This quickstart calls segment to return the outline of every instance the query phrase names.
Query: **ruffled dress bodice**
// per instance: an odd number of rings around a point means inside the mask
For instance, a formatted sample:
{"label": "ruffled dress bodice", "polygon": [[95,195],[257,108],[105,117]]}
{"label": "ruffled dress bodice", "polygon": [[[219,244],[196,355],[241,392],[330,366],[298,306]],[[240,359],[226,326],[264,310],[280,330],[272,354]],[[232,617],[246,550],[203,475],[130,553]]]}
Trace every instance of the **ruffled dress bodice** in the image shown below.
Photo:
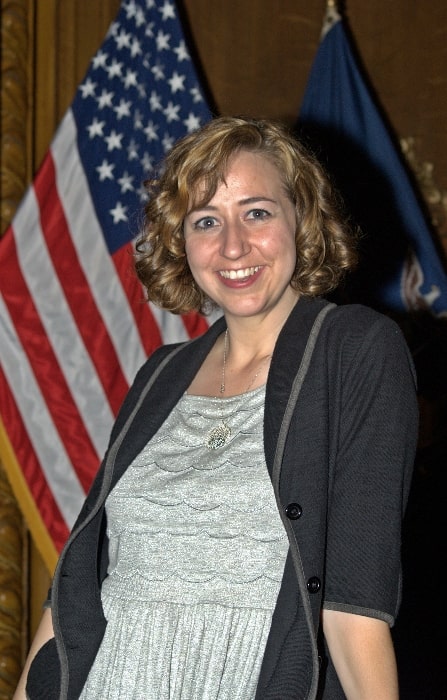
{"label": "ruffled dress bodice", "polygon": [[[109,569],[102,587],[102,602],[109,625],[81,696],[82,700],[93,698],[161,700],[251,700],[255,694],[260,667],[283,572],[288,542],[277,508],[263,453],[263,411],[265,386],[245,394],[223,399],[184,395],[160,429],[132,463],[108,497],[106,507],[109,544]],[[207,448],[207,436],[224,419],[232,432],[227,443],[218,449]]]}

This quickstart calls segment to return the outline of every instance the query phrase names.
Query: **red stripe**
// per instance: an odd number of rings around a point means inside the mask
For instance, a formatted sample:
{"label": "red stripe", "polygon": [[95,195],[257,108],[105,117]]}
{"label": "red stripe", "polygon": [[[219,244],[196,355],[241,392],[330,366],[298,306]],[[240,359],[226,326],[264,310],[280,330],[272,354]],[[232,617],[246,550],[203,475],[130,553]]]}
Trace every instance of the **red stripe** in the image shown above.
{"label": "red stripe", "polygon": [[17,334],[26,353],[37,383],[68,456],[84,489],[88,489],[99,462],[98,456],[85,427],[52,347],[49,341],[35,305],[22,274],[17,255],[15,241],[11,229],[2,239],[1,254],[1,290]]}
{"label": "red stripe", "polygon": [[190,314],[183,315],[182,319],[190,338],[198,337],[204,333],[208,329],[209,325],[203,316],[197,313],[188,313]]}
{"label": "red stripe", "polygon": [[[146,355],[148,356],[163,343],[159,327],[144,296],[143,288],[139,282],[134,271],[133,248],[132,244],[128,243],[113,254],[113,260],[133,313]],[[192,313],[181,316],[188,335],[192,338],[201,335],[208,329],[209,325],[205,318],[201,315],[196,313]]]}
{"label": "red stripe", "polygon": [[130,305],[146,356],[148,356],[163,343],[159,327],[144,296],[143,289],[137,278],[133,268],[133,247],[130,242],[115,252],[112,257],[124,291],[126,295]]}
{"label": "red stripe", "polygon": [[2,408],[2,418],[17,460],[42,519],[58,551],[61,550],[69,534],[69,530],[55,501],[29,437],[3,371],[0,365],[0,401]]}
{"label": "red stripe", "polygon": [[50,152],[45,159],[34,185],[41,213],[41,226],[56,272],[79,331],[110,403],[112,412],[116,414],[128,389],[128,384],[121,369],[118,356],[90,291],[89,285],[79,261],[55,184],[55,168]]}

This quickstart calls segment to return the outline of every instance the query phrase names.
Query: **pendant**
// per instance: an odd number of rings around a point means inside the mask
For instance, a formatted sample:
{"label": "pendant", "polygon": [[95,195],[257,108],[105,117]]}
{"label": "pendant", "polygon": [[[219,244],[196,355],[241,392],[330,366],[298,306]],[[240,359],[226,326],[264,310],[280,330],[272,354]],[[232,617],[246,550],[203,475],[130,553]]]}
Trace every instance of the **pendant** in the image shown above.
{"label": "pendant", "polygon": [[214,428],[209,431],[207,438],[205,443],[208,449],[213,450],[219,449],[225,445],[231,435],[231,430],[229,426],[223,421],[221,421],[221,424]]}

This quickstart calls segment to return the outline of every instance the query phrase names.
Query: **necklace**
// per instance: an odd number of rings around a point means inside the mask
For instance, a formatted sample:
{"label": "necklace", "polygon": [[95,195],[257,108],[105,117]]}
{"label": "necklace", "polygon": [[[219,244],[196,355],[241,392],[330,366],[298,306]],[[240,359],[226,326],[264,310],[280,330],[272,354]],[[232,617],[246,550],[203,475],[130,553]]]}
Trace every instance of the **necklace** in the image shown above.
{"label": "necklace", "polygon": [[[219,424],[208,432],[205,442],[206,447],[211,450],[215,450],[224,446],[228,441],[231,436],[231,429],[227,421],[222,416]],[[227,357],[228,347],[228,329],[226,329],[224,339],[223,360],[222,367],[221,382],[219,392],[219,397],[214,398],[223,398],[225,391],[225,377]],[[251,379],[244,393],[248,392],[259,375],[263,366],[267,360],[271,359],[272,355],[263,358],[263,359],[255,374]],[[235,413],[238,407],[232,412]]]}

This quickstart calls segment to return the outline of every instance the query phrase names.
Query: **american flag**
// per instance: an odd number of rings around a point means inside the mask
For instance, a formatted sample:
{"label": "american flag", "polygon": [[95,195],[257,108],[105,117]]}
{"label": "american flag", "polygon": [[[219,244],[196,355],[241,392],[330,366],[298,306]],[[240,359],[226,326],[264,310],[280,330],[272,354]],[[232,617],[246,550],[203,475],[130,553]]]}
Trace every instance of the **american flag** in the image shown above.
{"label": "american flag", "polygon": [[173,0],[128,0],[123,3],[59,127],[38,172],[0,244],[0,408],[0,445],[2,460],[35,540],[49,568],[53,565],[75,519],[107,445],[111,425],[134,375],[149,353],[163,342],[178,341],[202,333],[209,323],[197,314],[180,317],[160,311],[145,301],[143,291],[132,270],[133,241],[137,235],[145,196],[143,183],[177,139],[211,118]]}

